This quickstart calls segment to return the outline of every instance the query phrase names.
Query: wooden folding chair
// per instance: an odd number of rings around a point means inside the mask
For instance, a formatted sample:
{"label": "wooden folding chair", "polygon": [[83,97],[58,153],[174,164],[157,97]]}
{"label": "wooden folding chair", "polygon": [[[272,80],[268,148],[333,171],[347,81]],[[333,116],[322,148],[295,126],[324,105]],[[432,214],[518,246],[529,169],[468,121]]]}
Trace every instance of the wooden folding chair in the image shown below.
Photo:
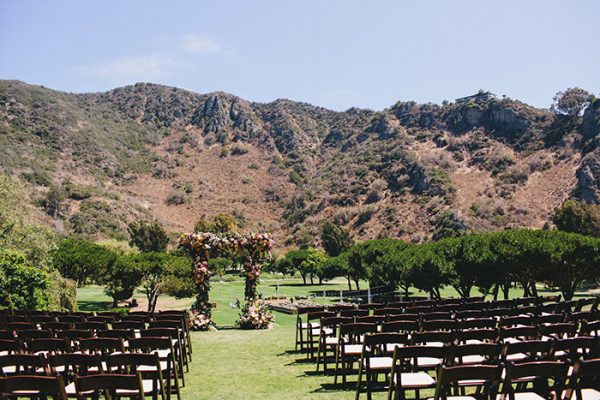
{"label": "wooden folding chair", "polygon": [[91,397],[96,398],[100,392],[104,393],[105,399],[110,400],[114,398],[126,397],[135,398],[142,400],[145,398],[140,373],[134,375],[124,374],[99,374],[84,376],[75,376],[75,385],[78,399],[82,399]]}
{"label": "wooden folding chair", "polygon": [[353,318],[349,317],[335,317],[320,318],[320,329],[319,342],[317,354],[317,364],[316,371],[319,371],[321,362],[323,363],[324,372],[328,372],[328,351],[333,350],[334,356],[338,341],[338,329],[341,324],[348,324],[354,322]]}
{"label": "wooden folding chair", "polygon": [[298,307],[296,311],[296,329],[295,350],[297,351],[300,345],[300,351],[304,351],[304,333],[308,327],[307,322],[304,322],[302,316],[307,314],[311,312],[323,311],[325,306],[311,306],[307,307]]}
{"label": "wooden folding chair", "polygon": [[[148,327],[149,329],[160,328],[173,328],[178,330],[180,338],[179,339],[181,348],[184,358],[186,368],[186,372],[190,370],[188,364],[191,359],[191,352],[188,346],[189,346],[190,340],[189,336],[186,337],[186,332],[185,321],[183,318],[175,319],[164,319],[165,316],[162,316],[161,319],[157,319],[149,323]],[[172,318],[177,318],[173,314]]]}
{"label": "wooden folding chair", "polygon": [[339,313],[340,317],[350,317],[354,318],[359,317],[369,316],[370,312],[370,310],[366,309],[348,309],[346,310],[341,310]]}
{"label": "wooden folding chair", "polygon": [[50,322],[43,322],[41,325],[42,329],[49,330],[50,330],[54,332],[62,331],[71,330],[74,328],[74,324],[70,322],[64,322],[52,321]]}
{"label": "wooden folding chair", "polygon": [[420,318],[424,321],[437,320],[450,320],[454,319],[452,313],[448,312],[431,312],[427,313],[423,313]]}
{"label": "wooden folding chair", "polygon": [[[377,308],[383,308],[385,305],[382,303],[363,303],[358,305],[358,309],[367,310],[373,310]],[[390,303],[389,302],[388,307],[399,308],[404,308],[400,306],[398,307],[395,305],[398,303]]]}
{"label": "wooden folding chair", "polygon": [[413,333],[419,329],[419,322],[415,321],[397,320],[385,322],[381,325],[381,333]]}
{"label": "wooden folding chair", "polygon": [[378,374],[390,371],[393,365],[393,359],[392,355],[396,346],[403,346],[407,344],[409,335],[401,333],[375,333],[373,334],[368,334],[364,337],[361,355],[359,363],[358,381],[356,391],[356,400],[358,399],[362,390],[362,376],[365,375],[367,398],[371,400],[373,388],[373,382],[377,383]]}
{"label": "wooden folding chair", "polygon": [[49,396],[56,400],[66,400],[67,398],[63,381],[61,377],[43,376],[15,376],[0,378],[0,393],[9,398],[24,398],[36,399],[45,398]]}
{"label": "wooden folding chair", "polygon": [[307,355],[307,358],[314,359],[314,353],[317,349],[315,339],[317,340],[320,336],[320,320],[323,318],[328,318],[337,316],[336,312],[328,311],[318,311],[316,312],[308,312],[306,319],[306,328],[303,333],[305,339],[300,345],[301,349],[306,351]]}
{"label": "wooden folding chair", "polygon": [[[183,386],[185,386],[184,366],[186,367],[186,371],[189,371],[187,359],[183,351],[182,343],[183,341],[181,332],[176,328],[150,328],[140,332],[141,337],[167,337],[171,339],[175,357]],[[167,352],[166,348],[163,352]]]}
{"label": "wooden folding chair", "polygon": [[554,313],[556,314],[549,314],[539,315],[535,317],[535,323],[539,325],[544,324],[564,323],[566,319],[566,315],[564,314],[560,314]]}
{"label": "wooden folding chair", "polygon": [[522,341],[503,343],[500,358],[501,362],[505,364],[511,362],[516,363],[549,360],[553,360],[553,343],[549,341],[537,340],[531,340],[527,341]]}
{"label": "wooden folding chair", "polygon": [[544,400],[550,398],[558,400],[562,398],[567,372],[569,365],[559,361],[538,361],[515,364],[510,362],[506,366],[506,374],[500,394],[503,400],[512,400],[524,398],[530,400]]}
{"label": "wooden folding chair", "polygon": [[576,337],[571,337],[554,340],[552,343],[553,353],[556,358],[562,360],[569,361],[573,363],[579,359],[587,357],[590,352],[598,346],[600,342],[600,338],[596,337],[580,336]]}
{"label": "wooden folding chair", "polygon": [[71,347],[74,351],[79,351],[79,344],[82,339],[88,339],[94,337],[94,333],[89,330],[80,330],[68,329],[70,330],[59,331],[55,333],[57,338],[63,338],[69,340]]}
{"label": "wooden folding chair", "polygon": [[140,331],[146,329],[146,323],[142,320],[135,320],[137,321],[129,320],[122,320],[112,324],[112,328],[121,330],[122,329],[131,329]]}
{"label": "wooden folding chair", "polygon": [[454,342],[456,338],[456,333],[451,331],[422,331],[420,332],[416,332],[412,335],[411,340],[412,344],[418,344],[430,346],[437,347],[448,345]]}
{"label": "wooden folding chair", "polygon": [[447,365],[462,365],[485,364],[489,365],[498,363],[501,347],[499,343],[476,343],[474,344],[463,344],[450,346],[449,351],[449,355],[447,361]]}
{"label": "wooden folding chair", "polygon": [[543,340],[562,339],[562,338],[571,337],[575,336],[577,329],[577,325],[574,323],[566,323],[555,323],[543,324],[537,327],[540,335]]}
{"label": "wooden folding chair", "polygon": [[578,360],[575,364],[569,378],[564,398],[566,400],[589,400],[600,399],[600,359],[591,359],[589,360]]}
{"label": "wooden folding chair", "polygon": [[371,315],[367,316],[364,316],[356,317],[353,322],[362,323],[366,323],[382,325],[388,318],[387,316],[383,315]]}
{"label": "wooden folding chair", "polygon": [[[130,353],[123,353],[110,356],[108,362],[108,367],[111,373],[130,374],[140,373],[142,377],[142,387],[145,395],[151,396],[155,400],[160,396],[161,400],[165,400],[167,393],[165,382],[162,375],[163,368],[161,365],[158,354]],[[125,393],[117,391],[118,396]],[[170,386],[168,397],[170,400]]]}
{"label": "wooden folding chair", "polygon": [[456,331],[456,340],[458,344],[467,344],[488,343],[497,342],[498,338],[498,329],[483,328],[481,329],[465,329],[467,330],[460,329]]}
{"label": "wooden folding chair", "polygon": [[10,355],[0,356],[0,372],[3,376],[26,375],[50,375],[50,370],[46,359],[43,355],[23,354],[14,354]]}
{"label": "wooden folding chair", "polygon": [[339,325],[338,342],[336,348],[336,363],[334,383],[337,384],[338,375],[341,373],[342,377],[342,382],[346,385],[346,377],[353,365],[354,361],[358,360],[362,353],[362,341],[367,333],[377,333],[377,325],[366,323],[352,323]]}
{"label": "wooden folding chair", "polygon": [[50,338],[54,338],[54,335],[52,331],[48,330],[28,329],[23,330],[16,331],[17,336],[20,340],[25,341],[33,339]]}
{"label": "wooden folding chair", "polygon": [[501,327],[499,330],[499,340],[502,342],[510,342],[526,340],[534,340],[538,338],[538,330],[536,326],[518,326],[516,327]]}
{"label": "wooden folding chair", "polygon": [[42,339],[33,339],[25,342],[25,346],[28,352],[32,354],[49,354],[68,353],[72,351],[70,342],[68,339],[50,338],[46,338]]}
{"label": "wooden folding chair", "polygon": [[[449,399],[472,400],[479,400],[483,399],[492,400],[496,400],[496,395],[500,378],[500,367],[493,365],[449,366],[440,365],[437,370],[436,377],[437,384],[433,400],[445,400]],[[471,396],[459,395],[456,390],[460,387],[461,391],[466,387],[475,387],[477,391],[477,397]],[[451,394],[454,390],[454,395]]]}
{"label": "wooden folding chair", "polygon": [[83,321],[85,322],[76,322],[75,325],[75,329],[82,330],[90,330],[96,332],[94,331],[104,330],[108,329],[108,324],[104,322],[92,321],[94,322],[87,321]]}
{"label": "wooden folding chair", "polygon": [[191,362],[192,358],[192,352],[193,354],[191,337],[190,328],[191,324],[189,318],[187,310],[168,310],[166,311],[162,311],[155,315],[155,321],[167,320],[171,320],[176,319],[182,321],[184,329],[184,338],[186,341],[186,349],[188,353],[188,357]]}
{"label": "wooden folding chair", "polygon": [[415,398],[420,399],[420,390],[430,389],[435,387],[436,383],[435,379],[427,373],[427,370],[419,369],[417,359],[426,357],[437,360],[428,370],[434,369],[445,361],[448,355],[448,348],[444,347],[428,347],[420,345],[412,346],[396,346],[394,350],[393,357],[392,368],[390,372],[390,377],[388,395],[388,400],[393,397],[397,400],[404,400],[406,397],[405,392],[410,390],[415,392]]}
{"label": "wooden folding chair", "polygon": [[428,320],[424,319],[421,324],[420,331],[453,331],[457,330],[458,326],[456,319],[438,319]]}
{"label": "wooden folding chair", "polygon": [[517,327],[526,326],[532,326],[536,323],[533,316],[518,315],[520,316],[507,316],[501,317],[498,324],[499,328]]}
{"label": "wooden folding chair", "polygon": [[74,376],[86,376],[92,374],[104,373],[105,366],[103,366],[101,357],[97,354],[63,353],[48,356],[48,362],[52,375],[62,377],[66,385],[65,390],[67,397],[77,397],[77,392],[74,381]]}
{"label": "wooden folding chair", "polygon": [[173,390],[176,392],[178,400],[180,400],[180,391],[179,378],[180,374],[179,367],[175,357],[175,352],[172,339],[168,337],[143,337],[141,338],[134,338],[129,340],[129,350],[135,353],[139,352],[144,353],[153,353],[158,355],[161,362],[161,372],[166,379],[168,379],[167,384],[168,392],[167,394],[169,398]]}
{"label": "wooden folding chair", "polygon": [[493,329],[497,328],[497,321],[493,318],[472,318],[459,320],[459,324],[460,330],[473,329]]}

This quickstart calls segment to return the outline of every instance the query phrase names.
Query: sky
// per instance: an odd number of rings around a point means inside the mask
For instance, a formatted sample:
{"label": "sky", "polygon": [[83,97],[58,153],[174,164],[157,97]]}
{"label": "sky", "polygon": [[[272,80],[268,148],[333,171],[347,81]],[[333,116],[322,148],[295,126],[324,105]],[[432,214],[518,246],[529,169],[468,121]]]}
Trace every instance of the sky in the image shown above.
{"label": "sky", "polygon": [[173,0],[0,0],[0,79],[15,79],[69,92],[97,92],[139,82],[151,82],[180,87],[197,92],[226,91],[253,101],[268,102],[282,97],[343,111],[353,106],[378,110],[393,105],[397,100],[439,103],[474,93],[483,89],[540,107],[549,107],[556,92],[575,86],[600,94],[600,0],[507,0],[503,1],[449,0],[390,1],[316,0],[193,1]]}

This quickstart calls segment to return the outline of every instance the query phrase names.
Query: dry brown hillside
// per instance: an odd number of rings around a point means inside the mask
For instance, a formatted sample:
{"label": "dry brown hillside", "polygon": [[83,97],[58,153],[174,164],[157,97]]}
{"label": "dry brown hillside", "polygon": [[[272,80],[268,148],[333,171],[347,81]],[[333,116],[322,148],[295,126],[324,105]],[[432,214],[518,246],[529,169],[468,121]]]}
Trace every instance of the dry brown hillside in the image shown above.
{"label": "dry brown hillside", "polygon": [[138,218],[157,218],[174,233],[192,229],[199,217],[228,212],[246,224],[246,229],[272,230],[280,244],[300,244],[314,241],[322,220],[329,219],[352,230],[356,239],[389,236],[419,241],[437,237],[443,229],[484,230],[522,226],[541,227],[548,222],[555,208],[572,195],[590,202],[599,202],[600,152],[598,145],[600,100],[591,105],[578,125],[568,124],[554,113],[484,92],[443,105],[400,102],[380,112],[354,108],[341,113],[285,99],[266,104],[253,103],[226,93],[198,94],[181,89],[144,83],[95,94],[68,94],[16,81],[0,81],[0,170],[29,183],[37,196],[26,201],[43,208],[49,193],[64,199],[46,222],[64,233],[93,238],[124,237],[126,224]]}

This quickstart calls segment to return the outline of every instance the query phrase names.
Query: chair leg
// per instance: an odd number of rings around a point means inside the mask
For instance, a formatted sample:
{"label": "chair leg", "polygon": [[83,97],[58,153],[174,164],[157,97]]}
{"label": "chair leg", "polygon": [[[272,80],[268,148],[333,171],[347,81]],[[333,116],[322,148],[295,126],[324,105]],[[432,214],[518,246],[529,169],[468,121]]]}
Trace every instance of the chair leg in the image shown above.
{"label": "chair leg", "polygon": [[[363,372],[362,361],[359,366],[359,371],[357,383],[356,390],[355,400],[359,400],[361,390],[362,376]],[[366,376],[367,384],[367,388],[368,386],[368,373]]]}
{"label": "chair leg", "polygon": [[366,384],[367,396],[367,400],[372,400],[372,386],[371,388],[372,383],[373,373],[369,371],[367,371],[366,374]]}

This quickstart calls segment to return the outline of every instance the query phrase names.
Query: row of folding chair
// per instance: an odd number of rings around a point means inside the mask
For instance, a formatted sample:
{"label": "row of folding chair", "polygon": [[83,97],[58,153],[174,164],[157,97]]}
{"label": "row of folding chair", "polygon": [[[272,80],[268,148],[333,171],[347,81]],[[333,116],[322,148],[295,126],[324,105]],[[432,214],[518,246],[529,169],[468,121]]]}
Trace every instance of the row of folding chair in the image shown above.
{"label": "row of folding chair", "polygon": [[[103,360],[98,354],[74,353],[47,355],[22,354],[0,357],[0,366],[4,374],[0,381],[0,391],[5,394],[14,394],[18,393],[18,397],[45,397],[49,395],[59,399],[76,398],[97,398],[100,391],[107,391],[110,397],[136,397],[143,398],[147,396],[160,400],[170,399],[173,391],[180,397],[177,375],[174,371],[172,359],[162,360],[158,353],[131,352],[112,354]],[[142,350],[153,343],[144,343],[138,348]]]}
{"label": "row of folding chair", "polygon": [[[48,353],[87,352],[93,351],[105,354],[124,351],[129,348],[131,342],[141,338],[159,337],[168,339],[171,343],[175,359],[182,382],[184,382],[183,368],[189,372],[189,360],[185,348],[185,341],[180,331],[175,328],[148,328],[137,332],[130,330],[109,330],[96,332],[88,331],[66,331],[58,332],[56,337],[52,337],[50,332],[47,337],[39,337],[24,339],[0,340],[0,354],[35,353],[43,352]],[[164,347],[165,351],[170,349]]]}
{"label": "row of folding chair", "polygon": [[492,318],[499,320],[508,317],[523,317],[529,315],[537,317],[536,325],[547,322],[584,321],[590,321],[600,319],[600,312],[598,308],[599,298],[580,299],[575,302],[559,302],[561,296],[547,296],[485,302],[480,298],[432,300],[426,300],[418,302],[398,302],[385,304],[371,303],[359,305],[342,304],[301,307],[297,309],[295,350],[314,352],[311,337],[317,336],[319,328],[319,319],[327,316],[351,317],[366,322],[370,316],[374,323],[379,319],[375,316],[384,316],[388,319],[419,320],[458,320]]}
{"label": "row of folding chair", "polygon": [[[424,331],[411,331],[406,329],[405,321],[396,321],[386,322],[381,325],[366,323],[353,323],[341,317],[333,317],[322,320],[321,331],[318,343],[317,366],[317,372],[322,364],[327,372],[327,361],[330,355],[334,353],[336,361],[348,354],[355,356],[361,353],[362,349],[361,344],[365,335],[379,333],[383,335],[405,335],[402,344],[438,346],[446,346],[455,343],[467,344],[480,343],[507,343],[525,340],[537,340],[548,342],[555,340],[572,339],[577,337],[573,324],[551,324],[540,326],[518,326],[495,328],[479,328],[454,331],[448,330]],[[592,340],[597,340],[598,336],[591,336]]]}
{"label": "row of folding chair", "polygon": [[[571,364],[582,358],[600,356],[600,341],[594,337],[583,337],[547,340],[533,340],[502,342],[468,341],[450,342],[450,337],[445,339],[439,335],[427,334],[410,340],[407,334],[393,333],[371,333],[366,325],[361,329],[353,329],[351,335],[337,348],[336,355],[335,384],[340,374],[344,384],[353,364],[358,361],[358,373],[357,396],[362,389],[362,376],[366,377],[366,390],[370,393],[373,381],[377,379],[378,374],[389,374],[393,378],[394,373],[400,372],[409,387],[420,389],[428,388],[434,381],[426,374],[441,365],[450,366],[455,365],[492,364],[505,365],[509,363],[546,360],[559,361],[564,364]],[[402,378],[398,377],[393,381],[402,383]],[[449,342],[437,342],[446,340]]]}
{"label": "row of folding chair", "polygon": [[[321,312],[321,318],[314,327],[309,319],[307,334],[307,357],[314,358],[315,350],[320,354],[337,344],[337,333],[340,325],[365,324],[376,325],[376,331],[387,332],[409,333],[412,337],[416,334],[434,331],[447,332],[446,336],[469,339],[492,340],[496,341],[511,337],[545,338],[564,337],[571,337],[577,335],[588,335],[597,336],[600,332],[600,321],[564,322],[564,316],[551,314],[542,317],[534,318],[529,316],[509,317],[499,320],[491,319],[478,319],[456,320],[451,319],[439,320],[406,320],[380,316],[350,317],[340,317]],[[405,318],[401,316],[397,318]]]}
{"label": "row of folding chair", "polygon": [[[124,339],[110,338],[97,338],[81,339],[76,350],[72,349],[66,343],[63,347],[55,346],[47,347],[34,345],[40,339],[32,341],[27,347],[32,350],[40,350],[36,352],[26,352],[14,345],[9,347],[4,343],[0,343],[6,351],[0,358],[0,368],[3,376],[23,372],[21,368],[16,366],[29,362],[39,362],[47,356],[51,360],[61,360],[67,359],[73,361],[73,357],[82,356],[96,356],[103,363],[105,371],[108,360],[115,355],[121,354],[145,352],[158,355],[161,365],[170,375],[176,384],[170,386],[179,395],[180,379],[182,386],[185,384],[183,367],[181,360],[180,352],[171,337],[161,336],[144,336],[140,338],[130,338],[125,345]],[[46,373],[47,369],[37,364],[31,364],[27,372]]]}
{"label": "row of folding chair", "polygon": [[[515,364],[510,362],[506,366],[496,365],[479,365],[437,366],[435,378],[427,374],[401,373],[391,374],[387,398],[404,399],[406,390],[420,390],[430,388],[435,390],[433,400],[453,398],[464,400],[486,399],[491,400],[505,400],[524,399],[541,400],[551,398],[569,400],[574,399],[581,400],[596,399],[600,397],[598,382],[600,366],[600,359],[578,360],[572,368],[562,362],[552,361],[538,361]],[[357,400],[360,395],[357,390]]]}
{"label": "row of folding chair", "polygon": [[[136,314],[122,320],[110,323],[98,321],[72,322],[59,322],[55,321],[43,322],[10,322],[0,326],[0,339],[11,339],[15,337],[22,339],[32,338],[65,337],[73,339],[80,337],[90,337],[101,331],[106,336],[110,336],[109,329],[116,332],[132,330],[139,331],[147,329],[166,328],[177,328],[182,334],[182,346],[186,356],[186,362],[192,359],[192,345],[186,311],[163,311],[154,315],[152,321],[147,322],[145,316]],[[99,318],[104,316],[97,316],[93,318]]]}

